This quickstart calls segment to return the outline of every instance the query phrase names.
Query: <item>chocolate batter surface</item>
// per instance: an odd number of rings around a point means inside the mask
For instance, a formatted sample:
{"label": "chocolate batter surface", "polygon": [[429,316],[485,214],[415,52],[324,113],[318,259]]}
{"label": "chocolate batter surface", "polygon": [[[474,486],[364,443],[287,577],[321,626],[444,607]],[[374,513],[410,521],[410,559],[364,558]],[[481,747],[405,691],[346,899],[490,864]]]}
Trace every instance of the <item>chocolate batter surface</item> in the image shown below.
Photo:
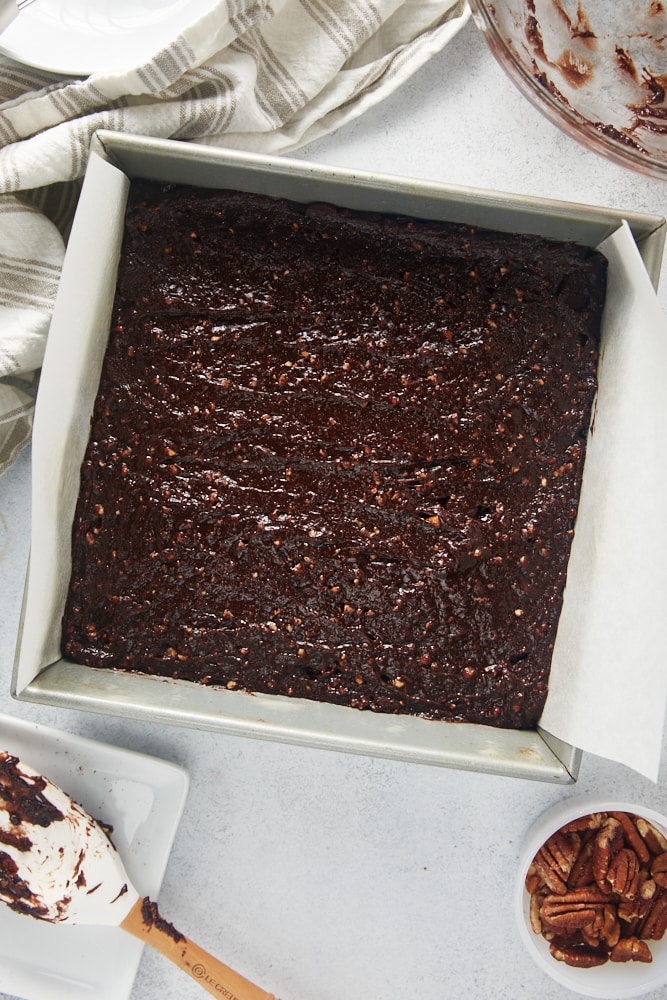
{"label": "chocolate batter surface", "polygon": [[596,384],[599,320],[604,297],[606,261],[582,247],[443,224],[277,201],[252,195],[134,183],[132,187],[110,340],[94,415],[73,531],[73,574],[64,620],[64,655],[92,667],[113,667],[250,691],[289,695],[386,712],[521,728],[533,727],[543,708],[579,493],[586,438]]}

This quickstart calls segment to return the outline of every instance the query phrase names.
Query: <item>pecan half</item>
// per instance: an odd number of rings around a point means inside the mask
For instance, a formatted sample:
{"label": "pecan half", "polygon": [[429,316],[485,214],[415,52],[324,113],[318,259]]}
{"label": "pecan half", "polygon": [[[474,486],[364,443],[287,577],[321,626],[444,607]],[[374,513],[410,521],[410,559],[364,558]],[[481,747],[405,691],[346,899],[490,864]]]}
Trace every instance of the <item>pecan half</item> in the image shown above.
{"label": "pecan half", "polygon": [[568,834],[574,832],[583,833],[598,830],[606,818],[607,813],[596,813],[578,817],[571,821],[561,828],[561,833]]}
{"label": "pecan half", "polygon": [[610,815],[620,823],[623,829],[626,845],[636,853],[640,863],[645,864],[649,862],[650,858],[650,853],[645,842],[639,832],[632,816],[624,812],[611,812]]}
{"label": "pecan half", "polygon": [[643,919],[646,915],[651,905],[652,900],[657,888],[655,881],[643,870],[641,870],[637,895],[632,899],[625,899],[620,902],[618,908],[618,914],[620,919],[628,923]]}
{"label": "pecan half", "polygon": [[623,829],[619,821],[609,815],[603,823],[595,839],[595,844],[593,856],[593,870],[595,881],[600,888],[604,891],[606,877],[609,866],[616,853],[623,847],[624,841]]}
{"label": "pecan half", "polygon": [[573,865],[568,878],[568,888],[573,889],[592,884],[594,880],[592,860],[595,847],[595,843],[593,839],[589,839],[583,843],[579,853]]}
{"label": "pecan half", "polygon": [[584,968],[590,968],[600,966],[606,963],[608,959],[606,948],[596,948],[585,945],[570,945],[556,946],[552,943],[550,947],[550,952],[555,959],[573,967]]}
{"label": "pecan half", "polygon": [[664,890],[658,887],[652,899],[648,910],[645,916],[641,921],[638,927],[637,936],[647,940],[660,940],[667,929],[667,896]]}
{"label": "pecan half", "polygon": [[543,880],[536,868],[534,863],[531,864],[526,875],[525,883],[525,887],[528,893],[532,896],[536,896],[544,886]]}
{"label": "pecan half", "polygon": [[579,849],[579,841],[577,837],[570,838],[564,835],[559,831],[547,840],[534,858],[532,867],[534,871],[542,880],[544,885],[553,893],[562,894],[567,893],[567,879]]}
{"label": "pecan half", "polygon": [[641,817],[636,817],[635,821],[638,831],[652,855],[657,855],[667,851],[667,839],[653,824]]}
{"label": "pecan half", "polygon": [[605,881],[614,893],[624,899],[632,900],[638,895],[639,885],[640,863],[637,854],[631,848],[622,848],[613,857],[607,870]]}
{"label": "pecan half", "polygon": [[652,963],[652,954],[646,942],[635,937],[622,938],[611,950],[609,957],[612,962],[620,962],[637,961],[645,963]]}
{"label": "pecan half", "polygon": [[533,894],[530,899],[529,914],[529,919],[531,927],[534,933],[541,934],[543,929],[541,914],[541,909],[544,897],[538,894]]}
{"label": "pecan half", "polygon": [[581,926],[580,931],[583,942],[592,947],[606,945],[610,948],[614,946],[620,938],[621,926],[614,907],[609,903],[596,908],[592,919]]}
{"label": "pecan half", "polygon": [[651,864],[651,874],[657,885],[663,888],[667,888],[667,852],[663,852],[655,857]]}
{"label": "pecan half", "polygon": [[544,928],[560,933],[569,933],[583,928],[594,923],[598,913],[610,899],[609,895],[602,893],[596,886],[591,886],[569,892],[564,895],[553,894],[545,896],[541,909],[541,917]]}

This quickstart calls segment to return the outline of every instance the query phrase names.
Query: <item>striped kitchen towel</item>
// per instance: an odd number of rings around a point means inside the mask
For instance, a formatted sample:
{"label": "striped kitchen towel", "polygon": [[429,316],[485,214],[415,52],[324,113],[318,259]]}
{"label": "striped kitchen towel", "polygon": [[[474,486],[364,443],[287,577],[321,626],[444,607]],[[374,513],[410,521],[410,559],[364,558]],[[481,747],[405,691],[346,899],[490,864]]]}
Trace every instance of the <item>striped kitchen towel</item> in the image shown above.
{"label": "striped kitchen towel", "polygon": [[65,79],[19,64],[0,54],[0,473],[9,465],[30,435],[35,386],[44,349],[68,229],[85,166],[91,136],[98,128],[271,153],[286,153],[340,127],[392,92],[456,34],[470,16],[464,0],[222,0],[142,65],[123,72],[100,72],[83,79]]}

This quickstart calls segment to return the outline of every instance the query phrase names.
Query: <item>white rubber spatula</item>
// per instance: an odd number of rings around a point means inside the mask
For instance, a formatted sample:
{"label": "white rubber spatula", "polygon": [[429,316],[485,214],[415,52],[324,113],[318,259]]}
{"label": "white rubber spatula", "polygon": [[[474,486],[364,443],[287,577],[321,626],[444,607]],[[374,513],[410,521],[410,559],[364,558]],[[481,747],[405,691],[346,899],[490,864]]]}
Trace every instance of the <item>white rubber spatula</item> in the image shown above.
{"label": "white rubber spatula", "polygon": [[129,880],[119,855],[103,827],[56,785],[8,752],[0,750],[0,899],[15,911],[44,921],[117,926],[152,946],[193,978],[210,994],[230,1000],[276,1000],[273,996],[249,981],[193,943],[161,916],[155,903],[140,896]]}

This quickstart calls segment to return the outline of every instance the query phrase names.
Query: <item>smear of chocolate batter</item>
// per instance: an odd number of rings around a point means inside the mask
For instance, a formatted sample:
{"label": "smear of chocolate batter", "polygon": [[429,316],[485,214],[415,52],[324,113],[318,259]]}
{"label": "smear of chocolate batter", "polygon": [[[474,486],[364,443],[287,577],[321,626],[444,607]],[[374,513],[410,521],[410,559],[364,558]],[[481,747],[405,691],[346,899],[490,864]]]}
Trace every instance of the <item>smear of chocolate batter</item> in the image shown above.
{"label": "smear of chocolate batter", "polygon": [[145,897],[142,901],[142,918],[146,927],[154,927],[171,937],[177,943],[186,939],[184,935],[180,932],[169,922],[160,915],[157,904],[149,899],[149,897]]}
{"label": "smear of chocolate batter", "polygon": [[[10,822],[17,827],[24,822],[46,828],[53,822],[63,821],[64,817],[61,811],[42,794],[48,783],[44,777],[27,777],[20,772],[18,758],[7,753],[0,753],[0,807],[9,814]],[[27,837],[9,840],[0,830],[0,842],[12,843],[17,849],[24,851],[30,850],[31,844]]]}

